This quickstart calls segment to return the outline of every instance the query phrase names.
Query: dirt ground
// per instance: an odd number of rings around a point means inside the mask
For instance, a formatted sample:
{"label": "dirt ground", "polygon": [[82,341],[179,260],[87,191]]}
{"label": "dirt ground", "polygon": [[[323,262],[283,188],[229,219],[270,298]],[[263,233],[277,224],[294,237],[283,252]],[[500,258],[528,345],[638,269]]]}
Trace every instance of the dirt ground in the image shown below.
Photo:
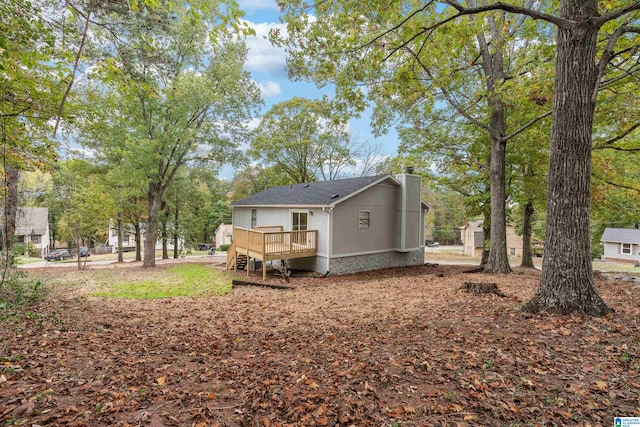
{"label": "dirt ground", "polygon": [[[0,419],[5,426],[395,426],[612,425],[615,416],[640,416],[640,285],[599,275],[597,289],[616,313],[602,319],[577,316],[524,316],[518,309],[534,294],[540,272],[517,270],[509,276],[460,273],[469,266],[429,266],[371,272],[339,277],[292,279],[293,291],[241,286],[223,297],[173,299],[141,301],[89,297],[92,275],[101,272],[47,271],[51,290],[45,301],[0,322]],[[466,281],[495,283],[506,296],[474,295],[457,290]],[[145,275],[143,268],[133,267],[118,270],[127,275]]]}

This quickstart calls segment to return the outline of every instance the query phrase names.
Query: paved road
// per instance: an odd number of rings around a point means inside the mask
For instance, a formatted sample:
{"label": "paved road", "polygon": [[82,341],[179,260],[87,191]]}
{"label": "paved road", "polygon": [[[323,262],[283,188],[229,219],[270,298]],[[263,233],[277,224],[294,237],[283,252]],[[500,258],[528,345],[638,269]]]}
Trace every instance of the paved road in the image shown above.
{"label": "paved road", "polygon": [[[18,268],[30,269],[31,268],[77,268],[77,260],[73,262],[52,262],[43,260],[42,261],[18,265]],[[219,252],[214,255],[190,255],[186,256],[186,260],[194,260],[198,259],[213,263],[226,262],[226,252]],[[102,260],[96,261],[89,259],[87,262],[87,267],[108,265],[117,263],[117,260]],[[173,263],[184,261],[184,259],[172,259],[164,260],[160,258],[156,258],[156,264]],[[141,262],[137,262],[131,259],[128,259],[124,262],[131,265],[141,265]]]}

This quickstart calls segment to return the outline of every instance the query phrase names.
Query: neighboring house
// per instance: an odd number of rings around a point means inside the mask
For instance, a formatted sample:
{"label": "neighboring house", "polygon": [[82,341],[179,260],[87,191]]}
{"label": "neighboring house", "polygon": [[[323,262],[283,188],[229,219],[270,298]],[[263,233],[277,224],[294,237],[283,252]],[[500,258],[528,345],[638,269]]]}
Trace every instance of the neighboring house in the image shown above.
{"label": "neighboring house", "polygon": [[[467,256],[476,257],[481,257],[484,244],[484,233],[482,228],[483,224],[483,220],[478,220],[465,223],[461,228],[461,237],[463,248],[463,254]],[[513,226],[507,224],[506,228],[507,252],[508,256],[522,256],[522,250],[523,242],[522,237],[517,235]]]}
{"label": "neighboring house", "polygon": [[[123,252],[130,252],[135,251],[136,247],[135,231],[128,228],[128,226],[125,226],[123,232]],[[115,221],[110,221],[108,243],[111,247],[112,253],[118,253],[118,230],[115,225]],[[174,248],[172,236],[169,236],[167,243],[167,249],[172,252]],[[144,225],[141,223],[141,238],[142,250],[144,250]],[[157,250],[162,250],[162,239],[159,237],[154,248]],[[184,248],[184,240],[180,237],[178,240],[178,248],[180,249]],[[159,232],[157,236],[160,236]]]}
{"label": "neighboring house", "polygon": [[612,261],[632,263],[639,263],[640,229],[610,228],[606,228],[602,236],[601,241],[604,246],[604,252],[603,259],[606,261]]}
{"label": "neighboring house", "polygon": [[216,247],[220,248],[219,247],[226,244],[231,245],[233,238],[233,225],[221,223],[216,229],[214,235],[215,233],[215,239]]}
{"label": "neighboring house", "polygon": [[25,245],[25,255],[28,255],[28,243],[32,242],[38,251],[40,257],[43,257],[49,253],[50,247],[50,235],[48,215],[48,207],[41,208],[18,208],[16,219],[16,227],[15,234],[17,243]]}
{"label": "neighboring house", "polygon": [[409,174],[401,174],[396,176],[384,175],[280,186],[271,188],[241,200],[232,202],[234,243],[228,255],[228,267],[232,262],[233,253],[242,254],[264,262],[271,260],[288,259],[292,268],[309,270],[329,274],[342,274],[388,267],[416,265],[424,265],[424,217],[429,208],[421,199],[421,176]]}

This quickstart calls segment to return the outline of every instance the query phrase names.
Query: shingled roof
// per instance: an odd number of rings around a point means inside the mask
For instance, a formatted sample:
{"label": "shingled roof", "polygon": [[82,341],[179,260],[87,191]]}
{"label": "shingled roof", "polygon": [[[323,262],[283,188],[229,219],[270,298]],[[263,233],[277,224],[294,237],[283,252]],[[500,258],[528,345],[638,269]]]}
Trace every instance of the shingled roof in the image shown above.
{"label": "shingled roof", "polygon": [[16,226],[15,235],[43,235],[47,232],[48,220],[48,208],[44,207],[45,208],[18,208],[16,216]]}
{"label": "shingled roof", "polygon": [[374,176],[315,182],[316,183],[297,184],[273,187],[243,199],[231,203],[232,206],[332,206],[369,187],[387,180],[396,185],[400,185],[398,181],[390,175],[378,175]]}
{"label": "shingled roof", "polygon": [[613,228],[606,228],[600,240],[603,242],[631,243],[640,244],[640,229]]}

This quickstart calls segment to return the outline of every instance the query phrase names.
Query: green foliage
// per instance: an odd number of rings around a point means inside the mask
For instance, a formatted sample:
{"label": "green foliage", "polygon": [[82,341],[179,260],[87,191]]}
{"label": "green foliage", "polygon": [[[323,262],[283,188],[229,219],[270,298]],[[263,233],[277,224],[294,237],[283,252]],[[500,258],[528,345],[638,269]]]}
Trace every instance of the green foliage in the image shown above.
{"label": "green foliage", "polygon": [[160,274],[155,274],[152,279],[138,282],[124,282],[116,280],[112,277],[106,277],[101,290],[92,294],[96,296],[131,299],[153,299],[186,296],[200,296],[225,295],[231,288],[231,277],[225,272],[199,264],[180,264],[165,271]]}
{"label": "green foliage", "polygon": [[313,179],[334,179],[347,165],[355,165],[349,144],[349,136],[346,130],[344,119],[335,114],[331,104],[326,100],[311,100],[295,97],[290,100],[274,105],[263,117],[260,124],[252,134],[251,147],[247,154],[267,165],[283,171],[293,183],[302,183],[309,182]]}
{"label": "green foliage", "polygon": [[0,318],[4,316],[9,311],[41,300],[44,294],[44,287],[41,281],[29,279],[26,273],[18,271],[9,272],[5,270],[0,286]]}
{"label": "green foliage", "polygon": [[224,244],[220,245],[217,249],[217,250],[222,251],[227,251],[229,249],[230,245],[231,244]]}

